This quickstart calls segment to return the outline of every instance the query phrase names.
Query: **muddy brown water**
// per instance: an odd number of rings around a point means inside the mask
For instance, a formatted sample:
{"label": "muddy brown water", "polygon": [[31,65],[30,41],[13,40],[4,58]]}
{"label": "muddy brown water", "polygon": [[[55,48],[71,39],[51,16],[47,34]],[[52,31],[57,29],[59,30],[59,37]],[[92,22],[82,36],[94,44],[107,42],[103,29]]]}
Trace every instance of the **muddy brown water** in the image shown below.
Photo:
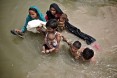
{"label": "muddy brown water", "polygon": [[[117,31],[117,7],[116,2],[115,2],[111,0],[62,0],[22,0],[24,1],[18,0],[1,0],[0,3],[1,10],[0,13],[0,26],[1,24],[0,33],[0,78],[117,78],[117,35],[116,37]],[[50,4],[54,2],[56,2],[61,8],[68,16],[70,23],[79,28],[84,32],[96,38],[101,47],[101,51],[96,51],[95,49],[96,64],[82,63],[84,62],[75,61],[70,55],[68,51],[68,46],[63,42],[61,42],[61,48],[59,53],[46,55],[41,54],[41,49],[43,42],[43,36],[39,34],[35,34],[28,32],[25,34],[25,38],[23,39],[17,37],[12,35],[10,32],[11,29],[17,28],[21,28],[24,24],[25,18],[28,13],[28,9],[31,5],[35,5],[39,7],[43,14],[45,15],[45,13],[48,9]],[[64,31],[63,34],[71,41],[80,40],[84,47],[88,46],[86,44],[86,43],[77,37],[69,33]],[[88,48],[89,47],[93,48],[89,44]]]}

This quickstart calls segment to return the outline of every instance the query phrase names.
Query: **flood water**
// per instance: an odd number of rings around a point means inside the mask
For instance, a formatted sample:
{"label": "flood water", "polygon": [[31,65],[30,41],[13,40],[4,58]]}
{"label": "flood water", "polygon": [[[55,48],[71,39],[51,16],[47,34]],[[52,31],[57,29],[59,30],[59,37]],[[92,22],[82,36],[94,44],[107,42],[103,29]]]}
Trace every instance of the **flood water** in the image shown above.
{"label": "flood water", "polygon": [[[58,0],[7,0],[0,0],[0,5],[1,9],[0,14],[0,63],[0,78],[117,78],[117,25],[117,3],[111,0]],[[61,48],[59,53],[55,54],[46,54],[48,55],[41,54],[41,49],[43,42],[43,36],[40,34],[35,34],[28,32],[25,34],[25,38],[23,39],[19,38],[15,36],[10,33],[10,30],[16,28],[21,28],[23,25],[25,21],[25,17],[26,17],[28,13],[28,9],[31,5],[35,5],[38,6],[44,15],[48,9],[50,4],[54,2],[56,2],[60,7],[68,16],[70,23],[77,27],[82,31],[94,37],[100,45],[102,49],[98,51],[94,49],[95,50],[96,64],[82,63],[84,62],[75,61],[70,55],[68,51],[68,45],[61,41]],[[85,48],[87,46],[86,43],[77,37],[69,33],[65,32],[63,32],[63,36],[64,35],[71,41],[79,40]],[[89,47],[91,47],[90,44]]]}

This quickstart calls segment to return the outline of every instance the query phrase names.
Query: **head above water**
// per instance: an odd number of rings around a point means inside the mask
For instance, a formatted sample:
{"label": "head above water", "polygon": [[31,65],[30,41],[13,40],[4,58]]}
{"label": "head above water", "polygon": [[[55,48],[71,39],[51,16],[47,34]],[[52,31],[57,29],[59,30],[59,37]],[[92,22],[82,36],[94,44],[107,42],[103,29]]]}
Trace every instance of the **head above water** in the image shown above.
{"label": "head above water", "polygon": [[92,49],[86,48],[85,48],[82,53],[82,56],[84,60],[90,60],[94,55],[94,51]]}
{"label": "head above water", "polygon": [[51,20],[47,21],[46,25],[47,29],[47,31],[52,32],[53,32],[57,29],[58,23],[56,19],[49,19]]}
{"label": "head above water", "polygon": [[81,43],[79,41],[75,41],[72,45],[72,49],[71,47],[72,52],[77,52],[79,48],[80,50],[81,47]]}
{"label": "head above water", "polygon": [[59,21],[62,22],[60,21],[66,22],[64,21],[68,21],[68,19],[67,14],[63,13],[60,17]]}
{"label": "head above water", "polygon": [[43,15],[37,6],[31,6],[29,9],[29,13],[28,18],[31,20],[36,19],[40,19],[41,21],[45,21],[46,23],[46,21]]}
{"label": "head above water", "polygon": [[82,44],[78,41],[76,41],[73,43],[74,44],[72,45],[78,49],[80,49],[81,45]]}
{"label": "head above water", "polygon": [[58,13],[61,14],[64,13],[62,11],[56,3],[52,3],[50,6],[49,10],[53,16],[54,15]]}

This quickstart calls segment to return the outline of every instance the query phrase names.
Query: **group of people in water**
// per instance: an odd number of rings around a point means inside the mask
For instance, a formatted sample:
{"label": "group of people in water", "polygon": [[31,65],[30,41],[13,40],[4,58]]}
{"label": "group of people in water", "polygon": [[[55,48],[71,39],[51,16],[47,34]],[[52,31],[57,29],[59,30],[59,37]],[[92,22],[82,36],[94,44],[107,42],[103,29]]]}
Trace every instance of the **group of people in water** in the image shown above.
{"label": "group of people in water", "polygon": [[[18,35],[23,36],[26,31],[31,31],[35,33],[35,31],[39,32],[40,33],[44,33],[45,38],[44,39],[44,44],[42,46],[42,53],[48,53],[57,52],[59,51],[60,43],[61,39],[68,44],[70,48],[70,52],[75,59],[82,59],[84,61],[92,61],[94,58],[94,50],[87,47],[86,48],[82,48],[81,42],[77,41],[72,42],[74,43],[69,42],[67,38],[60,33],[61,32],[64,30],[66,30],[71,33],[85,41],[88,45],[93,44],[95,48],[99,49],[98,43],[97,45],[96,43],[96,39],[82,32],[78,28],[74,26],[69,23],[69,19],[67,18],[67,14],[64,13],[59,7],[56,3],[52,3],[49,8],[50,9],[46,12],[46,16],[44,18],[44,16],[36,6],[31,6],[29,9],[29,13],[26,19],[25,25],[21,28],[23,29],[17,29],[11,30],[11,33],[15,35]],[[31,28],[32,25],[32,30]]]}

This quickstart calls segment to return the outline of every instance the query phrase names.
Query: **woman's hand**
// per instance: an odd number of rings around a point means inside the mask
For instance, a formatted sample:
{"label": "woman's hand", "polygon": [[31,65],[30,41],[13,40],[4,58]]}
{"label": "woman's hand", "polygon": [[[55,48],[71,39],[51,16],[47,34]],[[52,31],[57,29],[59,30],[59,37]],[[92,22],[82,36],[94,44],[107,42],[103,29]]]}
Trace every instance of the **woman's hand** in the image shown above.
{"label": "woman's hand", "polygon": [[16,32],[22,33],[23,32],[19,29],[15,29]]}

